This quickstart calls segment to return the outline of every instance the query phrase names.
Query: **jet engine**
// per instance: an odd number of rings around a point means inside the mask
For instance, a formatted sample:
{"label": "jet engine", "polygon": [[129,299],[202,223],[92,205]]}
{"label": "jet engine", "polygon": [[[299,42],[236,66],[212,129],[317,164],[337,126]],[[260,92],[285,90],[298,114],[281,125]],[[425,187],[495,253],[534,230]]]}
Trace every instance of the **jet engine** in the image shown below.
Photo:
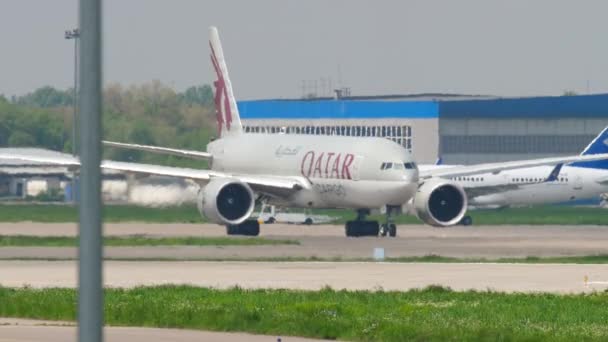
{"label": "jet engine", "polygon": [[215,223],[226,225],[236,225],[241,223],[248,219],[254,209],[255,199],[253,192],[247,184],[235,179],[224,178],[224,179],[217,178],[212,180],[204,187],[199,190],[197,204],[200,214]]}
{"label": "jet engine", "polygon": [[462,187],[457,184],[445,180],[437,179],[432,179],[422,184],[418,189],[414,197],[414,207],[417,217],[427,224],[437,227],[445,227],[454,225],[459,223],[464,216],[467,210],[467,197]]}

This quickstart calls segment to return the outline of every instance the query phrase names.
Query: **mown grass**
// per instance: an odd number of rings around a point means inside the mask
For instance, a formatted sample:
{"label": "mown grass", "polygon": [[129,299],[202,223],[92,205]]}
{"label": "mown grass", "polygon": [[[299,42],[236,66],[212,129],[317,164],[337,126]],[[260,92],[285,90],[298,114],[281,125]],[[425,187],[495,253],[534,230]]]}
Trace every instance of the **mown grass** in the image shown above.
{"label": "mown grass", "polygon": [[[336,291],[329,289],[317,291],[269,290],[248,290],[240,289],[218,290],[185,286],[164,286],[129,289],[105,289],[105,321],[107,325],[198,329],[224,331],[238,331],[286,336],[290,335],[319,338],[364,341],[582,341],[608,341],[608,293],[599,293],[568,295],[544,294],[512,294],[474,291],[456,292],[438,286],[404,292],[368,291]],[[74,320],[76,316],[77,292],[72,289],[18,289],[0,288],[0,316],[56,320]]]}
{"label": "mown grass", "polygon": [[[608,213],[607,209],[588,207],[556,206],[538,206],[540,207],[513,208],[490,210],[475,210],[469,212],[473,219],[475,225],[518,225],[522,224],[541,225],[545,224],[560,225],[608,225]],[[205,223],[194,206],[186,206],[159,208],[155,208],[135,206],[110,205],[104,207],[103,216],[105,222],[137,222],[160,223]],[[18,205],[0,205],[0,222],[19,222],[23,221],[46,222],[77,222],[78,218],[76,208],[72,206],[60,205],[47,205],[22,204]],[[356,217],[354,211],[346,210],[315,210],[312,214],[329,215],[337,218],[332,224],[341,224]],[[400,215],[395,218],[396,223],[401,225],[414,224],[422,224],[415,216]],[[385,220],[382,215],[372,215],[370,219]]]}
{"label": "mown grass", "polygon": [[481,258],[459,258],[436,255],[431,255],[421,256],[388,258],[384,261],[391,262],[411,263],[416,262],[439,263],[514,263],[537,264],[608,264],[608,254],[600,254],[598,255],[576,256],[540,257],[536,256],[530,256],[523,258],[499,258],[495,259]]}
{"label": "mown grass", "polygon": [[[258,238],[240,238],[218,237],[170,237],[154,238],[138,235],[131,236],[110,236],[104,237],[103,242],[105,246],[241,246],[299,244],[297,240],[286,240]],[[78,238],[67,236],[48,237],[16,235],[10,236],[4,236],[0,235],[0,247],[15,247],[19,246],[26,247],[36,246],[49,247],[74,247],[78,245]]]}
{"label": "mown grass", "polygon": [[[473,218],[474,225],[608,225],[608,210],[603,208],[595,207],[555,206],[537,206],[533,207],[514,208],[494,209],[472,210],[467,213]],[[333,224],[340,224],[349,220],[353,220],[356,216],[354,212],[343,210],[323,210],[319,213],[339,218]],[[395,217],[395,222],[402,225],[415,224],[423,224],[416,216],[400,215]],[[381,215],[372,215],[371,218],[382,222],[386,218]]]}
{"label": "mown grass", "polygon": [[[111,205],[103,207],[103,216],[104,222],[128,222],[130,221],[154,223],[199,223],[204,222],[197,210],[194,206],[179,206],[163,208],[157,208],[126,205]],[[25,221],[55,223],[60,222],[78,222],[78,207],[67,205],[21,204],[0,205],[0,222],[21,222]]]}

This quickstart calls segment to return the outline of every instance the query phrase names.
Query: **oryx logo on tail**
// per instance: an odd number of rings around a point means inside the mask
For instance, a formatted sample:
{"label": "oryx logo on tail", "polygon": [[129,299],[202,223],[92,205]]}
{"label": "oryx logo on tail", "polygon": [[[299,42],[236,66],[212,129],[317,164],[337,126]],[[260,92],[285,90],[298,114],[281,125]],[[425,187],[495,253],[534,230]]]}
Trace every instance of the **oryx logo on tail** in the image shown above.
{"label": "oryx logo on tail", "polygon": [[216,118],[218,126],[218,134],[221,136],[242,132],[242,127],[239,116],[237,104],[234,96],[222,48],[216,27],[211,27],[209,42],[211,52],[210,56],[213,68],[218,79],[213,83],[215,89],[214,99],[216,110]]}
{"label": "oryx logo on tail", "polygon": [[218,128],[218,134],[221,134],[224,122],[226,126],[226,130],[230,130],[232,119],[230,104],[226,87],[226,83],[221,70],[213,47],[210,42],[211,54],[211,60],[218,79],[214,82],[215,94],[214,98]]}

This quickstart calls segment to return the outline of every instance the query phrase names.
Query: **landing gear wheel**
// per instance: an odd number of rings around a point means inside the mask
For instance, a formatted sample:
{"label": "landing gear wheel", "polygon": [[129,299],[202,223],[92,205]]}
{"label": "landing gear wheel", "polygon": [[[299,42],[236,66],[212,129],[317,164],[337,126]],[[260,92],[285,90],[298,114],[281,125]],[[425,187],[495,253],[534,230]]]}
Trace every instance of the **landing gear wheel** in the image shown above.
{"label": "landing gear wheel", "polygon": [[273,217],[271,217],[267,219],[264,223],[271,224],[275,223],[276,221],[277,220]]}
{"label": "landing gear wheel", "polygon": [[471,216],[467,215],[468,216],[464,216],[461,220],[460,223],[465,226],[469,226],[473,224],[473,221]]}
{"label": "landing gear wheel", "polygon": [[260,231],[259,222],[255,220],[249,220],[237,225],[226,225],[228,235],[237,235],[254,236],[258,236]]}
{"label": "landing gear wheel", "polygon": [[310,218],[306,218],[304,222],[305,225],[311,225],[313,224],[313,220]]}
{"label": "landing gear wheel", "polygon": [[346,237],[376,236],[378,236],[380,229],[379,225],[377,221],[348,221],[345,226]]}
{"label": "landing gear wheel", "polygon": [[394,224],[389,224],[388,233],[390,237],[396,237],[397,231],[396,225]]}
{"label": "landing gear wheel", "polygon": [[388,232],[389,234],[389,229],[387,225],[388,224],[382,224],[380,227],[380,231],[379,235],[383,237],[387,236]]}

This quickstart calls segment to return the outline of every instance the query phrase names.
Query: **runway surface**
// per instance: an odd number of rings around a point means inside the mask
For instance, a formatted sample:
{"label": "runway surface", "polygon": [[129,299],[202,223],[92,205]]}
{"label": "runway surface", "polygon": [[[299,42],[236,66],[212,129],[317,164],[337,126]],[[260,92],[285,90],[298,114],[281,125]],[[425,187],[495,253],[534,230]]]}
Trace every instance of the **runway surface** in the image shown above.
{"label": "runway surface", "polygon": [[[608,280],[608,265],[544,264],[473,264],[341,262],[222,262],[176,261],[163,262],[105,261],[104,266],[104,286],[127,288],[146,285],[177,284],[186,284],[205,287],[226,288],[237,286],[244,288],[280,288],[314,290],[329,286],[335,289],[362,290],[372,290],[381,288],[387,290],[405,290],[433,285],[448,286],[456,290],[492,290],[510,292],[545,292],[572,293],[602,290],[606,285],[586,286],[584,280],[586,275],[592,282]],[[77,265],[75,261],[0,261],[0,285],[10,287],[30,286],[35,288],[54,287],[76,287],[76,273]]]}
{"label": "runway surface", "polygon": [[[185,342],[227,342],[240,341],[263,342],[277,342],[277,336],[259,335],[240,333],[212,332],[177,329],[142,328],[128,327],[104,327],[104,336],[106,341],[119,342],[137,342],[160,341],[172,342],[176,341]],[[76,341],[76,328],[72,322],[61,322],[0,318],[0,342],[7,342],[26,341],[65,342]],[[281,337],[283,342],[295,342],[322,341],[295,337]]]}
{"label": "runway surface", "polygon": [[[207,246],[203,247],[185,246],[157,247],[109,247],[104,249],[105,257],[117,259],[239,259],[300,257],[335,258],[350,259],[371,258],[374,247],[384,247],[386,257],[437,255],[468,258],[479,257],[490,258],[540,256],[562,256],[608,254],[608,227],[598,226],[480,226],[439,229],[422,226],[399,226],[398,238],[345,238],[343,226],[307,226],[274,224],[261,226],[261,235],[267,238],[294,239],[299,241],[300,245],[254,246]],[[163,224],[120,223],[104,225],[105,235],[147,235],[152,237],[171,236],[225,236],[225,228],[217,225],[203,224]],[[26,223],[0,223],[0,235],[74,236],[77,232],[75,224]],[[0,247],[0,259],[25,258],[57,258],[62,259],[75,258],[77,254],[76,248],[32,247]]]}

